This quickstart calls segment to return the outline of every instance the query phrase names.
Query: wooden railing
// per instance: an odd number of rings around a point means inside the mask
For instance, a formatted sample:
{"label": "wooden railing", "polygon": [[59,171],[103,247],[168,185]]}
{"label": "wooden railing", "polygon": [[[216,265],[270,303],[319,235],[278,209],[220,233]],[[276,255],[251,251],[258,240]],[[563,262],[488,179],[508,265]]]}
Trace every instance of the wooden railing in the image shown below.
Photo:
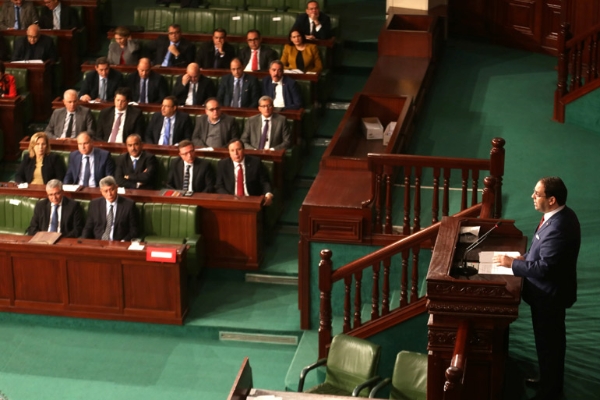
{"label": "wooden railing", "polygon": [[456,336],[454,350],[450,365],[445,372],[446,380],[444,387],[444,400],[457,400],[461,399],[465,373],[466,373],[468,345],[471,328],[469,320],[463,320],[459,325]]}
{"label": "wooden railing", "polygon": [[[500,217],[502,209],[502,177],[504,172],[505,140],[501,138],[493,138],[489,159],[476,159],[441,157],[390,154],[368,154],[369,169],[372,173],[372,198],[364,204],[374,208],[373,233],[393,234],[393,189],[395,181],[400,173],[404,192],[402,236],[418,232],[423,224],[421,218],[422,199],[425,192],[422,187],[425,178],[432,181],[431,200],[431,225],[439,222],[440,202],[440,190],[442,195],[441,208],[442,217],[450,214],[450,181],[454,172],[461,175],[461,191],[460,212],[466,209],[470,200],[470,206],[477,204],[481,176],[486,176],[482,172],[489,172],[490,176],[495,179],[495,200],[491,205],[495,206],[490,215],[496,218]],[[431,171],[432,176],[424,177],[424,171]],[[412,209],[412,228],[411,225],[411,207]],[[411,196],[411,189],[415,194]]]}
{"label": "wooden railing", "polygon": [[563,23],[559,31],[558,40],[558,63],[557,68],[558,76],[557,87],[555,93],[553,119],[564,124],[565,118],[565,109],[566,105],[600,87],[600,81],[599,77],[600,71],[600,24],[596,24],[586,32],[572,37],[569,23]]}

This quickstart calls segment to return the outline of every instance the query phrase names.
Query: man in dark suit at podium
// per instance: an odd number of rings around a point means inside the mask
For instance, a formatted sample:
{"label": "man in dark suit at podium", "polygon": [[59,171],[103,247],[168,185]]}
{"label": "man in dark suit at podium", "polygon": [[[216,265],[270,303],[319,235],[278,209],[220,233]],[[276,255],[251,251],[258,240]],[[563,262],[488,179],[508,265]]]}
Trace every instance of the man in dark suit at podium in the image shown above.
{"label": "man in dark suit at podium", "polygon": [[27,231],[27,235],[34,235],[38,232],[42,231],[55,232],[60,232],[62,237],[76,238],[80,236],[84,225],[84,221],[83,212],[78,202],[63,196],[62,181],[55,179],[51,179],[46,185],[46,190],[48,198],[40,200],[35,206],[34,213]]}
{"label": "man in dark suit at podium", "polygon": [[565,313],[575,303],[577,295],[577,282],[576,269],[581,237],[579,221],[574,211],[566,206],[567,188],[559,177],[546,177],[537,182],[532,197],[535,209],[543,213],[543,217],[534,234],[530,249],[524,256],[513,258],[506,256],[495,256],[494,261],[502,266],[512,268],[514,275],[524,278],[522,297],[530,306],[540,373],[539,382],[530,378],[529,382],[539,383],[538,394],[532,399],[539,400],[552,400],[559,399],[563,390],[566,343]]}
{"label": "man in dark suit at podium", "polygon": [[55,62],[58,60],[58,55],[56,47],[52,38],[46,35],[40,34],[39,26],[34,24],[29,26],[26,37],[19,37],[15,39],[12,61],[35,60],[40,60],[45,61],[49,60]]}

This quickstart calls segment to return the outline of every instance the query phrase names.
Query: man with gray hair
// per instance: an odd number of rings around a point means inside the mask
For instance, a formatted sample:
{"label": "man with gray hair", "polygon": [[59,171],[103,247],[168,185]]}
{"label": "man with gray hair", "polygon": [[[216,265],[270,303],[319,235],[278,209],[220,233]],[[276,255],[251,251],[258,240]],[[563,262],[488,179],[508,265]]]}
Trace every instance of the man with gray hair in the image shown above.
{"label": "man with gray hair", "polygon": [[116,180],[111,176],[107,176],[100,180],[100,190],[103,197],[95,199],[90,202],[87,221],[82,234],[82,238],[90,238],[103,240],[128,241],[138,237],[139,233],[137,213],[134,202],[130,199],[118,195]]}
{"label": "man with gray hair", "polygon": [[83,212],[78,202],[67,197],[64,197],[61,180],[53,179],[46,184],[46,191],[48,198],[40,200],[35,206],[34,213],[29,226],[26,232],[29,235],[34,235],[38,232],[42,231],[53,232],[60,232],[62,237],[76,238],[80,236],[84,225],[84,221]]}
{"label": "man with gray hair", "polygon": [[286,118],[279,114],[273,113],[273,99],[268,96],[262,96],[259,100],[259,104],[258,109],[261,114],[249,118],[245,124],[243,133],[241,139],[246,149],[270,150],[289,149],[292,145],[292,136],[287,124]]}
{"label": "man with gray hair", "polygon": [[90,110],[87,108],[79,105],[78,94],[75,90],[69,89],[64,92],[63,99],[63,103],[65,107],[54,110],[45,131],[49,138],[54,139],[75,139],[79,133],[86,131],[93,137],[95,129],[95,122]]}

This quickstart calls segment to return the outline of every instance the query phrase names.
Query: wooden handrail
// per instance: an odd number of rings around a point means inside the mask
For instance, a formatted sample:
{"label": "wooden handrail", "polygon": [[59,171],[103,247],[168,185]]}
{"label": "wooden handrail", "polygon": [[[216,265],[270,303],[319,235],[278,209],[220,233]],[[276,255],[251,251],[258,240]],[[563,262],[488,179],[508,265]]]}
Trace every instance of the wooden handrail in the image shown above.
{"label": "wooden handrail", "polygon": [[461,398],[461,396],[466,370],[467,362],[468,344],[471,326],[469,320],[463,320],[460,323],[457,331],[454,350],[450,365],[445,371],[446,380],[444,387],[444,400],[457,400]]}

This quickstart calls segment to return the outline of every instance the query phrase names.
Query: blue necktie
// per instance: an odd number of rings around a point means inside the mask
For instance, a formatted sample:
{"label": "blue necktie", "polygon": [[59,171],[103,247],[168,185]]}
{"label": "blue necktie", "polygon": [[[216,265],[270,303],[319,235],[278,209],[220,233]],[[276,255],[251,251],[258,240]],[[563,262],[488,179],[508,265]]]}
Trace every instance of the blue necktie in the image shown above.
{"label": "blue necktie", "polygon": [[135,171],[137,164],[137,159],[133,159],[133,170]]}
{"label": "blue necktie", "polygon": [[147,79],[141,79],[141,87],[139,103],[147,103],[146,96],[147,98],[146,91],[146,83]]}
{"label": "blue necktie", "polygon": [[52,205],[53,209],[51,217],[50,228],[49,232],[57,232],[58,226],[58,212],[57,214],[58,205]]}
{"label": "blue necktie", "polygon": [[20,7],[16,6],[15,7],[15,23],[14,28],[17,29],[21,29],[20,22]]}
{"label": "blue necktie", "polygon": [[170,144],[171,128],[171,121],[170,117],[165,117],[165,127],[163,143],[161,144],[165,145],[169,145]]}

